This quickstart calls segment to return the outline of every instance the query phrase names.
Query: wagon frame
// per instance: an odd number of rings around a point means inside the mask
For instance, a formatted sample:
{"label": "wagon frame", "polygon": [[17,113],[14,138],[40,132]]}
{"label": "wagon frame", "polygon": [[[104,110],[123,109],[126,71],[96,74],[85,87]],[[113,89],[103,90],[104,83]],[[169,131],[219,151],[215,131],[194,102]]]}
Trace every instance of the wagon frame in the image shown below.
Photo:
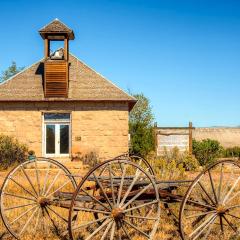
{"label": "wagon frame", "polygon": [[[161,211],[162,205],[168,210],[168,214],[172,216],[179,226],[180,237],[185,240],[206,239],[213,239],[218,235],[228,239],[239,235],[240,219],[240,204],[236,202],[240,194],[240,163],[231,159],[220,161],[209,166],[199,174],[194,180],[162,181],[157,178],[151,165],[143,158],[126,154],[98,164],[87,173],[84,177],[72,174],[65,166],[54,160],[46,158],[38,158],[21,163],[9,172],[2,185],[0,198],[1,204],[1,216],[4,224],[10,234],[15,238],[20,239],[32,232],[36,233],[40,228],[48,236],[53,231],[61,238],[65,239],[69,237],[74,240],[81,239],[87,240],[94,239],[155,239],[161,217]],[[178,215],[174,214],[170,206],[173,202],[181,205]],[[183,194],[176,193],[180,187],[188,187]],[[13,213],[19,211],[16,217]],[[22,183],[25,178],[25,184]]]}

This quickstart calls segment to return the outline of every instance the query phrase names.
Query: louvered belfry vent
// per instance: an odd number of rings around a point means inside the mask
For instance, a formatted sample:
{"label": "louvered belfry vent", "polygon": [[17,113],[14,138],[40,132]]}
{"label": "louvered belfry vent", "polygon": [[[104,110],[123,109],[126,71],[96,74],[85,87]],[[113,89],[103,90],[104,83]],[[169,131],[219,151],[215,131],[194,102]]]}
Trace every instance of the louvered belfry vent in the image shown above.
{"label": "louvered belfry vent", "polygon": [[45,97],[66,97],[68,96],[67,91],[68,93],[68,62],[66,61],[46,61],[44,65],[45,71],[45,77],[44,75],[45,82],[44,86],[45,90]]}
{"label": "louvered belfry vent", "polygon": [[[44,88],[45,98],[67,98],[68,96],[69,67],[69,61],[68,63],[69,55],[69,40],[74,40],[74,35],[73,31],[64,24],[57,19],[56,19],[39,31],[39,32],[44,40],[45,44],[45,49],[44,53],[45,57],[44,64]],[[62,41],[64,44],[64,48],[57,49],[53,52],[50,51],[51,41]]]}

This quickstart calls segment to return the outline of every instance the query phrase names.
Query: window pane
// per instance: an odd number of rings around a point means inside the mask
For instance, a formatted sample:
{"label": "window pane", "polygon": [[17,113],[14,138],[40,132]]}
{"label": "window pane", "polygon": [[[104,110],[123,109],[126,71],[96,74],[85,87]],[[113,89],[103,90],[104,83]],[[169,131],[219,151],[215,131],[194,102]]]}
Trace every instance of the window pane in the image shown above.
{"label": "window pane", "polygon": [[68,154],[69,152],[69,125],[60,125],[60,153],[63,154]]}
{"label": "window pane", "polygon": [[70,113],[45,113],[44,116],[44,120],[70,120]]}
{"label": "window pane", "polygon": [[55,125],[46,125],[46,153],[49,154],[54,154],[55,152]]}

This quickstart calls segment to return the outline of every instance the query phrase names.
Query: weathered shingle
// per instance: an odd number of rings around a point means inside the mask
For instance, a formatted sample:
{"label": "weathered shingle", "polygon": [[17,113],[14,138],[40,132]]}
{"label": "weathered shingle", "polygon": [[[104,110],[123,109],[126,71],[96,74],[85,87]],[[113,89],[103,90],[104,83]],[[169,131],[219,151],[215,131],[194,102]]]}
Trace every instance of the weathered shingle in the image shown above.
{"label": "weathered shingle", "polygon": [[73,30],[72,30],[67,26],[63,23],[57,19],[55,19],[47,25],[43,27],[43,28],[39,30],[40,35],[44,38],[44,35],[47,33],[64,33],[68,34],[69,38],[69,39],[73,40],[74,38],[74,34]]}
{"label": "weathered shingle", "polygon": [[[126,101],[134,105],[136,99],[126,93],[111,82],[96,72],[81,61],[71,54],[69,54],[69,89],[68,98],[64,98],[62,99],[58,98],[55,100],[68,101]],[[40,61],[27,68],[10,79],[0,85],[0,101],[52,101],[55,99],[47,99],[44,97],[43,84],[43,77],[44,67],[43,60]]]}

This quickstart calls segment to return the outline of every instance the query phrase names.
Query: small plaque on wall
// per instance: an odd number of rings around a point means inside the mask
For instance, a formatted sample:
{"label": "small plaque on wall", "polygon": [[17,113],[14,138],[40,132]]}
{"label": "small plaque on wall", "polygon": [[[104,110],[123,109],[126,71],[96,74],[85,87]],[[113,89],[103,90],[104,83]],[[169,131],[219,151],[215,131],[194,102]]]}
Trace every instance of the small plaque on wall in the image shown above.
{"label": "small plaque on wall", "polygon": [[76,136],[75,139],[75,141],[81,141],[81,136]]}

